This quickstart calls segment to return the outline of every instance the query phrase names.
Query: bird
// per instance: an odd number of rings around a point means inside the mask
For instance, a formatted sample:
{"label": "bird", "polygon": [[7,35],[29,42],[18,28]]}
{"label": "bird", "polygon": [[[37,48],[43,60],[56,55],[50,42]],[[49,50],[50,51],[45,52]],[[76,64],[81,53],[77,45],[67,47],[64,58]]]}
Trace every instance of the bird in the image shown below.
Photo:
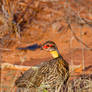
{"label": "bird", "polygon": [[[41,45],[41,50],[44,50],[48,52],[52,55],[53,59],[50,60],[46,62],[44,62],[41,64],[36,66],[36,68],[31,68],[28,70],[23,73],[25,74],[22,74],[17,80],[16,78],[15,85],[16,86],[20,88],[35,88],[39,90],[39,89],[42,91],[36,91],[39,92],[60,92],[60,90],[61,86],[67,84],[67,82],[69,78],[69,65],[67,61],[65,60],[64,59],[61,55],[54,41],[48,40],[50,41],[47,41],[42,44]],[[35,91],[30,91],[33,92]],[[47,91],[44,91],[45,90]]]}

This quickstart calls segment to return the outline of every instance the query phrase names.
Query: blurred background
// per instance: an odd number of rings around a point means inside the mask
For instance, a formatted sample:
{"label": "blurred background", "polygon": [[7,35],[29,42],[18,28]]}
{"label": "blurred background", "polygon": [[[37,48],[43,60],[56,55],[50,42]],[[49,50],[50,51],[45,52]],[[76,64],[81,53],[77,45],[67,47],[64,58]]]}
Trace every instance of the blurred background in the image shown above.
{"label": "blurred background", "polygon": [[[0,88],[1,92],[16,92],[14,85],[14,82],[21,72],[24,72],[24,70],[19,70],[15,68],[10,67],[6,68],[4,66],[3,70],[2,67],[5,64],[9,65],[7,64],[17,65],[17,67],[24,66],[33,66],[49,60],[52,59],[51,55],[47,52],[46,51],[42,51],[39,49],[33,51],[29,50],[19,50],[15,48],[30,46],[36,43],[36,44],[41,45],[39,44],[43,43],[48,40],[51,40],[55,42],[61,54],[64,58],[68,62],[72,69],[73,71],[75,68],[75,66],[79,68],[78,72],[80,72],[73,78],[71,75],[70,80],[75,79],[78,74],[85,74],[80,70],[85,70],[85,73],[90,74],[88,75],[92,74],[92,23],[92,0],[41,0],[0,0],[0,64],[2,65],[0,68],[1,69],[0,73],[1,81],[1,86]],[[90,83],[91,88],[88,92],[92,92],[92,77],[91,75]],[[86,92],[88,91],[76,91],[79,92]],[[72,75],[75,75],[75,72],[72,72]],[[67,91],[70,92],[75,92],[73,91]]]}

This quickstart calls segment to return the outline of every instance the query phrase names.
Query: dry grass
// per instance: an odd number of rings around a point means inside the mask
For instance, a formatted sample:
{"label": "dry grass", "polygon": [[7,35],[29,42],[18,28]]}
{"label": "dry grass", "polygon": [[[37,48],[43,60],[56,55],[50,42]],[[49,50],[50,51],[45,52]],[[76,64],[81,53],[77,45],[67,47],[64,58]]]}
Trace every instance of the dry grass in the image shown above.
{"label": "dry grass", "polygon": [[[85,43],[82,37],[82,31],[81,33],[82,27],[86,25],[92,28],[92,1],[90,0],[85,0],[85,2],[81,0],[71,0],[71,2],[60,0],[55,0],[58,2],[56,2],[52,0],[50,2],[43,0],[1,0],[0,3],[0,51],[3,50],[11,50],[7,48],[12,48],[12,47],[20,42],[21,43],[31,43],[37,41],[42,40],[46,32],[51,29],[55,31],[57,33],[63,32],[65,29],[68,33],[68,31],[71,31],[70,46],[71,50],[72,48],[73,39],[76,39],[81,45],[82,53],[82,58],[83,70],[85,67],[85,63],[84,48],[92,50]],[[86,75],[85,74],[80,76],[75,75],[71,76],[72,79],[68,81],[68,83],[66,87],[62,87],[62,92],[92,92],[92,74]],[[1,70],[1,84],[0,91],[3,92],[16,92],[16,88],[14,85],[14,83],[16,79],[20,74],[20,71],[10,70]],[[76,37],[76,31],[74,30],[74,26],[71,25],[76,24],[80,29],[80,33],[79,31],[80,36]],[[71,65],[73,65],[73,60],[71,55]],[[68,30],[67,30],[69,27],[70,24],[71,28]],[[27,41],[27,38],[28,39],[30,40]],[[87,16],[88,14],[88,18]]]}

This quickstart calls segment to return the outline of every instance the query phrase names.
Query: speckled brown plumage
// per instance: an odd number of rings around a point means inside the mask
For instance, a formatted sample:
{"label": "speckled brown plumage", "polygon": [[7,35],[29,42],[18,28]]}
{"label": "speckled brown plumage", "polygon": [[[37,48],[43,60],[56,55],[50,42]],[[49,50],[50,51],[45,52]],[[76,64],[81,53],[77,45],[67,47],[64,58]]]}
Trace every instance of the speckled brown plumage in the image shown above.
{"label": "speckled brown plumage", "polygon": [[67,81],[69,77],[69,67],[68,63],[64,60],[62,56],[59,55],[58,57],[51,60],[40,65],[35,69],[31,68],[27,71],[21,76],[16,80],[15,85],[18,87],[34,88],[42,88],[48,90],[48,89],[52,90],[49,92],[55,92],[56,88],[57,90],[59,86],[65,84]]}

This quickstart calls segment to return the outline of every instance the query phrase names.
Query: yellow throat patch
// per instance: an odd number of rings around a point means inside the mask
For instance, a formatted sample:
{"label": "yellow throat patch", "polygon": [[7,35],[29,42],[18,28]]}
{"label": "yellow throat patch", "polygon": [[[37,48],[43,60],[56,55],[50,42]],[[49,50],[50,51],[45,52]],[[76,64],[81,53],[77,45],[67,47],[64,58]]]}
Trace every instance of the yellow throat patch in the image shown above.
{"label": "yellow throat patch", "polygon": [[55,58],[59,57],[59,55],[57,51],[50,51],[51,55]]}

